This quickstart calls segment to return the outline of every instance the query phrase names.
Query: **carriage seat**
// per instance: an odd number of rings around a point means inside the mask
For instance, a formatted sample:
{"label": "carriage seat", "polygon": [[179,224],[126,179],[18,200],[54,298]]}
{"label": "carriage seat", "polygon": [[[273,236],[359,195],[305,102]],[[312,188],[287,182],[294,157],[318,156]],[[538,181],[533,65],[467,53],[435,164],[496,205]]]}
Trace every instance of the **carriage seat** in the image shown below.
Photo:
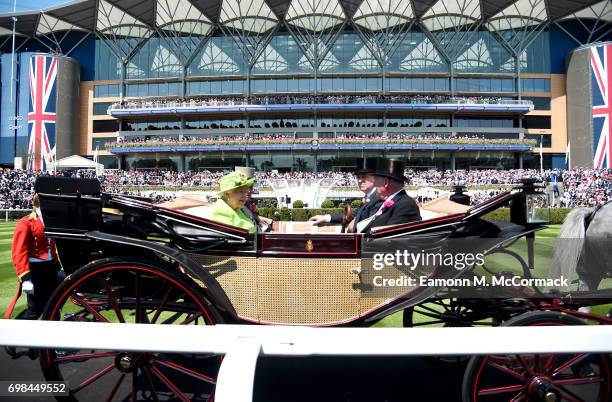
{"label": "carriage seat", "polygon": [[449,200],[448,195],[446,195],[423,204],[420,206],[421,216],[423,220],[432,219],[457,214],[466,213],[472,207],[461,204]]}
{"label": "carriage seat", "polygon": [[211,206],[213,205],[208,202],[195,197],[189,196],[181,196],[169,201],[158,204],[157,206],[177,211],[181,211],[189,214],[189,209],[201,207]]}
{"label": "carriage seat", "polygon": [[[466,214],[472,207],[460,204],[449,200],[447,195],[420,205],[420,214],[422,219],[419,223],[427,227],[428,220],[434,222],[435,220],[449,216],[461,216],[461,214]],[[401,228],[407,226],[407,223],[400,223],[400,224],[376,227],[372,229],[372,234],[375,234],[395,228]]]}

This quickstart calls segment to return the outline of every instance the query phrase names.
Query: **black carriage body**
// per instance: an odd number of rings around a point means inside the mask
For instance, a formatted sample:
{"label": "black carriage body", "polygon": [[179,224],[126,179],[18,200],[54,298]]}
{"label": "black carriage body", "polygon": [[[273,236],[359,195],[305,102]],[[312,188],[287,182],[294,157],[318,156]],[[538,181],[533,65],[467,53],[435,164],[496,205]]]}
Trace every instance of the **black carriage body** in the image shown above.
{"label": "black carriage body", "polygon": [[[285,233],[266,233],[250,234],[244,230],[176,211],[158,207],[139,198],[80,191],[78,183],[72,182],[64,187],[52,186],[54,193],[39,193],[48,235],[56,240],[61,261],[68,274],[92,262],[112,258],[134,259],[173,268],[199,283],[207,297],[230,322],[248,322],[261,324],[320,325],[331,326],[368,324],[433,297],[441,289],[413,286],[394,293],[374,291],[363,286],[365,278],[372,273],[371,265],[374,254],[393,250],[403,245],[407,247],[436,246],[450,239],[479,239],[479,251],[486,252],[511,239],[522,236],[528,231],[526,227],[512,224],[498,225],[481,219],[483,214],[509,204],[514,195],[506,192],[464,213],[382,229],[371,234]],[[431,278],[458,276],[462,271],[432,269],[423,273]]]}

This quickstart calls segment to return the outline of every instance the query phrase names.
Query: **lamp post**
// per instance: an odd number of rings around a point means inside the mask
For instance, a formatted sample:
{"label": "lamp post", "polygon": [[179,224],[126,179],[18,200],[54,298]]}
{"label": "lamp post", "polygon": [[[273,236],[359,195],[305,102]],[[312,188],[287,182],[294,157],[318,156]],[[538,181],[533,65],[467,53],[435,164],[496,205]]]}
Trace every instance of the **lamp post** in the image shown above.
{"label": "lamp post", "polygon": [[[17,18],[13,15],[11,18],[13,23],[12,34],[12,45],[11,62],[10,95],[10,99],[12,105],[14,101],[13,95],[14,81],[14,68],[15,52],[15,48],[16,26]],[[17,156],[17,124],[15,120],[13,120],[14,138],[14,161]],[[16,12],[16,0],[13,0],[13,14],[17,13]],[[14,112],[16,118],[17,112],[17,107],[15,103]]]}
{"label": "lamp post", "polygon": [[541,135],[540,138],[540,169],[542,175],[543,173],[543,135]]}

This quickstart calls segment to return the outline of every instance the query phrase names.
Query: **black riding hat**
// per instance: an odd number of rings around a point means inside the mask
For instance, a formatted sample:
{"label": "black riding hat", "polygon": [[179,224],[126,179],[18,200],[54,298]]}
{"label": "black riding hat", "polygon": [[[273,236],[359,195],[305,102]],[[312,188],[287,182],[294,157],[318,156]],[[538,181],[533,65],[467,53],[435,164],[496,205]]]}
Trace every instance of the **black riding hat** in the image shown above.
{"label": "black riding hat", "polygon": [[374,172],[376,168],[377,164],[376,160],[380,158],[371,157],[369,158],[361,158],[357,160],[356,165],[356,170],[354,173],[355,175],[364,174],[370,174]]}
{"label": "black riding hat", "polygon": [[373,171],[371,174],[378,176],[388,177],[395,180],[401,182],[405,182],[409,180],[404,176],[405,166],[406,166],[405,161],[398,159],[378,158],[373,158]]}

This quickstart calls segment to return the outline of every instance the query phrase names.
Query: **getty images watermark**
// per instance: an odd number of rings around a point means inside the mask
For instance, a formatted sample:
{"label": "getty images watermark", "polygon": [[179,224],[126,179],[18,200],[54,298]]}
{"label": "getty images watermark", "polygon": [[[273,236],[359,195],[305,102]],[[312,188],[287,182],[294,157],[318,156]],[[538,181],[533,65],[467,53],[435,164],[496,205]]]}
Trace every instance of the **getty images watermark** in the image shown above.
{"label": "getty images watermark", "polygon": [[[500,286],[513,287],[562,287],[569,286],[569,282],[565,277],[553,278],[524,278],[519,275],[497,276],[472,275],[471,277],[458,277],[436,278],[430,274],[412,275],[404,275],[389,278],[381,274],[373,276],[373,285],[377,287],[431,286],[440,287]],[[473,266],[481,266],[485,264],[485,253],[456,253],[426,252],[422,250],[417,253],[397,249],[395,253],[375,253],[372,260],[372,270],[377,271],[382,271],[386,268],[399,269],[404,268],[416,273],[418,267],[435,267],[439,269],[452,269],[460,271]]]}
{"label": "getty images watermark", "polygon": [[427,289],[439,290],[452,289],[456,297],[497,298],[520,297],[520,293],[526,289],[540,291],[556,290],[561,291],[569,290],[575,283],[568,277],[550,270],[552,253],[546,261],[540,254],[537,259],[538,267],[530,267],[525,245],[517,244],[518,250],[512,254],[506,253],[507,249],[499,247],[500,239],[447,239],[437,242],[434,238],[422,239],[394,239],[384,242],[373,242],[364,246],[358,286],[364,297],[384,298],[405,296],[410,297],[417,292]]}

